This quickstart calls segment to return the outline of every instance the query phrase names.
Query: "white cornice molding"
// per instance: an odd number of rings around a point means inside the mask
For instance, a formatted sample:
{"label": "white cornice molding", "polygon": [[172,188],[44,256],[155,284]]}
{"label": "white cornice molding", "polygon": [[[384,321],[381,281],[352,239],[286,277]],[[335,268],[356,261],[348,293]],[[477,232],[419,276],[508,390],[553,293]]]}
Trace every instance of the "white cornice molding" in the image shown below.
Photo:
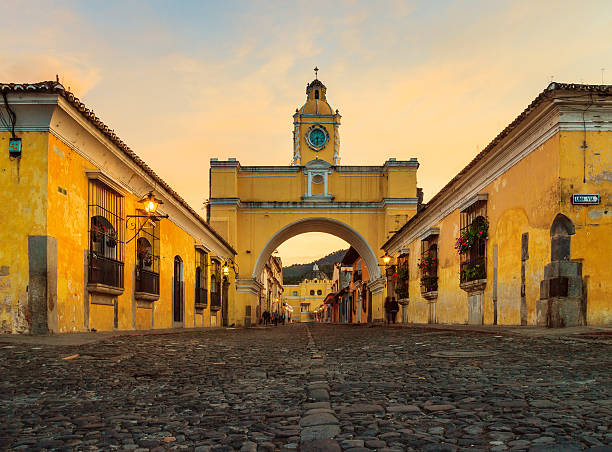
{"label": "white cornice molding", "polygon": [[487,201],[488,199],[488,193],[479,193],[469,198],[464,202],[460,204],[457,208],[461,213],[465,212],[468,209],[475,204],[480,201]]}
{"label": "white cornice molding", "polygon": [[109,187],[120,195],[124,197],[129,193],[129,190],[127,189],[120,183],[115,180],[110,176],[103,171],[99,169],[86,169],[85,172],[89,180],[97,180],[101,182],[105,185]]}

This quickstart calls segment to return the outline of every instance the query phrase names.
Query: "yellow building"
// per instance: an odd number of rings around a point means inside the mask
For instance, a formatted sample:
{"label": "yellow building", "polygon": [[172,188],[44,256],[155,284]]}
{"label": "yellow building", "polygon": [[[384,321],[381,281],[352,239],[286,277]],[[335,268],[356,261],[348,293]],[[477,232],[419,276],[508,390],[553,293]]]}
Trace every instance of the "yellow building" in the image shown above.
{"label": "yellow building", "polygon": [[[284,316],[285,311],[282,303],[283,285],[282,262],[281,258],[277,256],[270,256],[264,267],[261,277],[262,285],[259,302],[256,322],[262,321],[262,314],[266,311],[272,314],[277,313]],[[250,320],[248,315],[246,321],[248,323]]]}
{"label": "yellow building", "polygon": [[318,266],[315,263],[312,271],[308,272],[299,284],[295,285],[284,285],[284,291],[283,300],[291,309],[291,322],[309,322],[314,320],[314,312],[324,301],[326,296],[331,293],[332,285],[332,281],[324,272],[320,271]]}
{"label": "yellow building", "polygon": [[585,324],[594,325],[610,325],[612,319],[612,86],[575,85],[552,83],[465,168],[428,202],[426,206],[383,245],[384,251],[395,258],[394,266],[389,269],[389,295],[400,298],[404,306],[403,321],[410,322],[568,326]]}
{"label": "yellow building", "polygon": [[5,120],[0,126],[0,332],[70,332],[94,330],[121,330],[219,325],[233,301],[234,264],[230,268],[235,252],[226,241],[81,102],[56,81],[32,84],[0,84],[0,91],[7,96],[0,109]]}
{"label": "yellow building", "polygon": [[239,272],[236,303],[230,310],[231,322],[242,323],[247,312],[255,312],[262,283],[260,276],[264,265],[271,253],[283,242],[296,235],[308,232],[324,232],[340,237],[353,246],[363,258],[370,274],[369,288],[373,298],[373,321],[382,321],[385,280],[379,271],[382,264],[380,248],[388,236],[416,213],[419,195],[416,185],[417,160],[400,161],[390,158],[381,166],[346,166],[340,164],[340,114],[330,106],[327,100],[327,89],[320,80],[314,79],[306,88],[306,102],[293,114],[293,164],[289,166],[243,166],[233,158],[223,161],[211,158],[209,217],[210,224],[236,249]]}

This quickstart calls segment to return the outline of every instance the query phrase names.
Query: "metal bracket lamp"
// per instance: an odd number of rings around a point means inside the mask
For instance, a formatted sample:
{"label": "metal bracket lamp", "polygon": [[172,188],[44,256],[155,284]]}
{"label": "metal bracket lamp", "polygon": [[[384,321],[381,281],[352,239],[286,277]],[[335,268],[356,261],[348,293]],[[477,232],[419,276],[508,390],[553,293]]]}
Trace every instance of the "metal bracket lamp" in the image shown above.
{"label": "metal bracket lamp", "polygon": [[161,215],[157,213],[158,206],[164,202],[154,197],[153,191],[149,191],[144,197],[139,200],[139,203],[141,203],[146,214],[144,215],[126,215],[126,228],[136,231],[133,237],[126,241],[127,244],[136,237],[147,223],[149,221],[144,221],[142,225],[137,229],[136,226],[136,218],[145,218],[154,221],[164,218],[168,218],[170,215]]}

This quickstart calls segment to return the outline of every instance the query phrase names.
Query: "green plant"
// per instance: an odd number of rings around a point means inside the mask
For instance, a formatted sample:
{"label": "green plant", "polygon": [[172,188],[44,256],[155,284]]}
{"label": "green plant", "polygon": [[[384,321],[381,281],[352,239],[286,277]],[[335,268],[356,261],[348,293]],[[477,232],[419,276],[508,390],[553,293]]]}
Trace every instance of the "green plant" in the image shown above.
{"label": "green plant", "polygon": [[427,275],[431,273],[431,271],[437,268],[438,261],[437,257],[433,251],[429,250],[427,253],[422,256],[417,265],[420,270],[422,275]]}
{"label": "green plant", "polygon": [[489,223],[487,218],[483,217],[477,217],[470,225],[461,232],[459,237],[456,239],[455,248],[459,254],[465,254],[473,247],[475,243],[481,240],[487,240],[488,238]]}
{"label": "green plant", "polygon": [[484,279],[486,275],[485,269],[485,265],[481,263],[477,263],[479,264],[475,264],[465,267],[460,273],[461,281],[471,281],[479,279]]}
{"label": "green plant", "polygon": [[395,284],[395,292],[398,298],[401,299],[408,298],[409,294],[408,286],[409,278],[409,272],[408,268],[400,267],[397,272],[393,273],[392,277]]}

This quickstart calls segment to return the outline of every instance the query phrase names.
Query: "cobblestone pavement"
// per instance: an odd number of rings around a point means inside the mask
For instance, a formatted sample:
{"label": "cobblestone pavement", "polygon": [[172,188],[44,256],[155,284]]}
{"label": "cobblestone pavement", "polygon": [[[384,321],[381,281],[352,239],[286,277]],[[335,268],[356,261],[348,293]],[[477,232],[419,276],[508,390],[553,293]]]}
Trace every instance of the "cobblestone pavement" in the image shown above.
{"label": "cobblestone pavement", "polygon": [[395,329],[321,325],[293,325],[260,329],[224,329],[151,336],[117,337],[78,346],[0,344],[0,450],[179,450],[214,451],[297,450],[316,450],[306,439],[335,435],[334,441],[318,443],[323,450],[432,450],[529,450],[533,451],[612,450],[612,338],[523,337],[456,331],[435,331],[416,328]]}

